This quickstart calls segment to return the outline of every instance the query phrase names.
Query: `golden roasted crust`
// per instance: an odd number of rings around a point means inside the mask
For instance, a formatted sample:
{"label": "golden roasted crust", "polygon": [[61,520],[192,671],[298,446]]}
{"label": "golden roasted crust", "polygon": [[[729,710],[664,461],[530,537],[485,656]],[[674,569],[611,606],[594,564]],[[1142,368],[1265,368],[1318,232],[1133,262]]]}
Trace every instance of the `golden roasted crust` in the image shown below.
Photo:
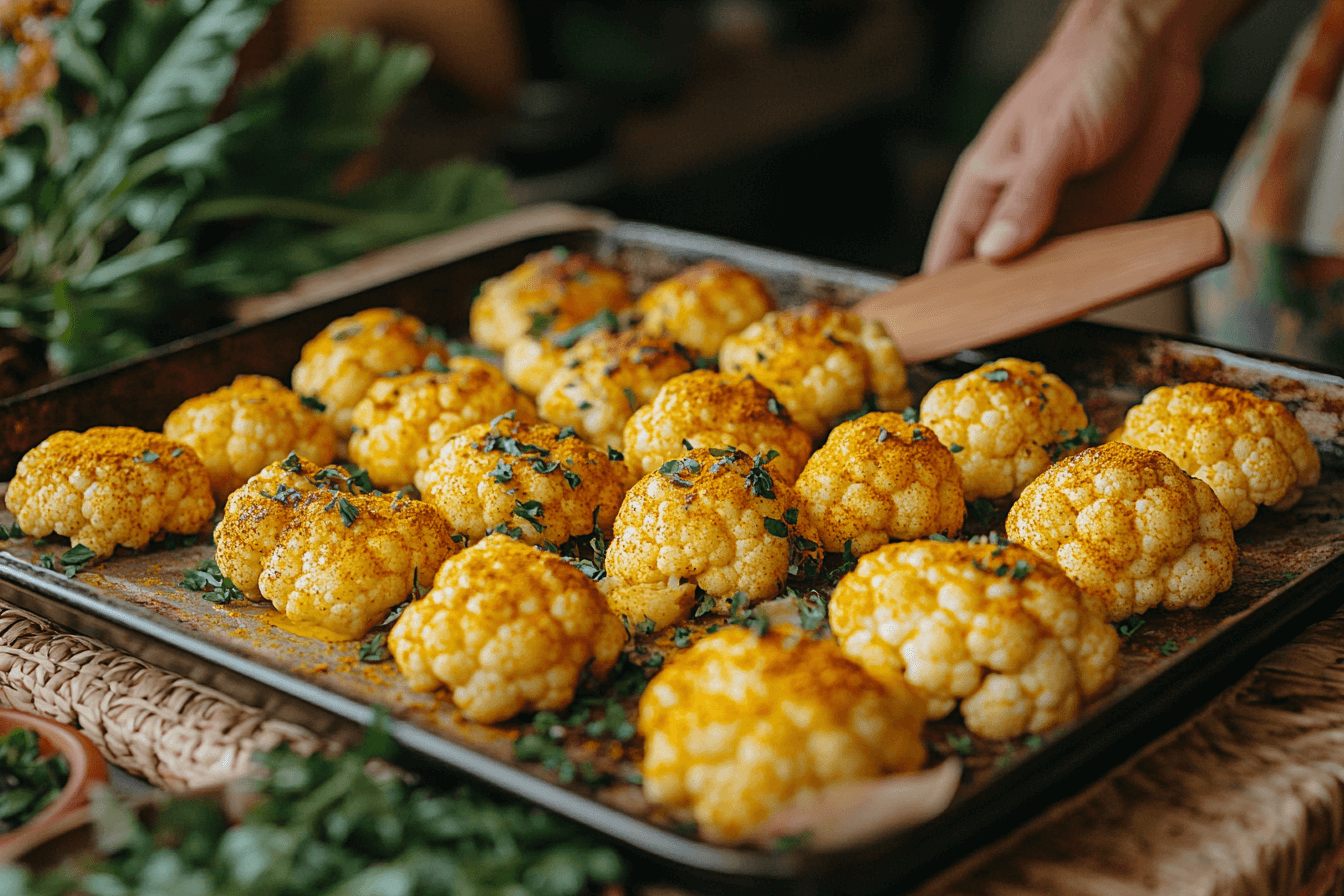
{"label": "golden roasted crust", "polygon": [[670,337],[702,357],[716,357],[726,337],[741,330],[774,308],[774,302],[762,282],[751,274],[716,260],[708,260],[685,269],[673,277],[654,285],[640,297],[636,307],[642,315],[641,328],[652,335]]}

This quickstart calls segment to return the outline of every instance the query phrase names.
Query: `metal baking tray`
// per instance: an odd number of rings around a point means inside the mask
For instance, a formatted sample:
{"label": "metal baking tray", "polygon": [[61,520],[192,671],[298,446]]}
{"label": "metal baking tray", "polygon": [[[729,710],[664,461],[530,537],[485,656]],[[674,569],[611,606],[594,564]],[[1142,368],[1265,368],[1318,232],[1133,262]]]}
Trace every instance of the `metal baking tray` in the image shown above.
{"label": "metal baking tray", "polygon": [[[872,892],[909,886],[1124,758],[1212,688],[1225,685],[1280,638],[1339,601],[1344,565],[1344,378],[1330,371],[1234,352],[1194,342],[1093,325],[1075,324],[910,369],[912,388],[918,398],[931,384],[1007,354],[1042,361],[1074,387],[1103,433],[1117,426],[1125,410],[1154,385],[1199,379],[1237,385],[1285,402],[1306,426],[1324,456],[1323,480],[1289,513],[1263,512],[1237,536],[1243,552],[1233,588],[1203,611],[1152,612],[1124,643],[1118,685],[1069,726],[1046,737],[996,744],[970,738],[955,717],[928,727],[931,756],[962,754],[964,780],[951,806],[932,820],[857,848],[833,852],[720,847],[698,840],[677,817],[645,804],[637,788],[618,779],[599,787],[563,783],[539,764],[515,761],[511,743],[526,724],[489,727],[464,722],[444,695],[412,695],[389,665],[360,664],[352,644],[334,645],[293,636],[269,623],[264,608],[217,607],[178,587],[182,572],[210,554],[210,548],[156,545],[139,552],[124,552],[71,580],[36,563],[41,552],[65,549],[61,538],[44,548],[25,538],[0,545],[0,597],[340,741],[351,741],[381,706],[391,711],[391,733],[435,774],[460,772],[573,819],[639,851],[689,886],[730,892]],[[156,350],[141,359],[57,383],[1,403],[0,479],[9,479],[21,454],[56,430],[123,424],[156,430],[172,407],[191,396],[225,385],[238,373],[264,373],[286,380],[303,344],[337,315],[376,305],[398,306],[454,334],[464,334],[468,304],[481,281],[517,265],[528,253],[555,245],[593,253],[627,270],[637,289],[706,257],[722,258],[764,277],[784,305],[820,298],[845,305],[893,283],[885,276],[691,233],[627,222],[523,240],[413,274],[260,324],[228,327]],[[600,741],[567,745],[574,758],[608,756],[606,768],[631,768],[639,745],[622,754]],[[1001,528],[1005,505],[970,531]]]}

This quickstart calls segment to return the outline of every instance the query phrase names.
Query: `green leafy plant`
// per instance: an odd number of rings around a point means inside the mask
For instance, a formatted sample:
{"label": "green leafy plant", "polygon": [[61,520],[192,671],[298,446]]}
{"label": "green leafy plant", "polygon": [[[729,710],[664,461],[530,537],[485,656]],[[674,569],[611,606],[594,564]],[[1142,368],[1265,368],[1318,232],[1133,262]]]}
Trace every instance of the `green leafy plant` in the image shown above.
{"label": "green leafy plant", "polygon": [[190,309],[189,322],[202,326],[216,322],[223,299],[283,289],[299,276],[392,244],[482,219],[509,208],[503,172],[465,161],[442,164],[417,174],[392,172],[343,195],[336,191],[335,175],[353,155],[378,143],[381,122],[424,75],[430,58],[422,47],[380,44],[373,36],[331,36],[239,92],[231,109],[221,105],[235,74],[237,51],[266,19],[274,0],[77,0],[67,17],[49,24],[60,80],[28,108],[23,125],[0,145],[0,226],[12,239],[7,268],[0,279],[0,326],[23,328],[49,341],[49,359],[59,372],[78,371],[129,355],[179,334],[168,323]]}
{"label": "green leafy plant", "polygon": [[18,727],[0,739],[0,833],[11,831],[33,818],[57,798],[69,777],[69,766],[64,756],[58,753],[45,758],[40,757],[40,744],[38,735],[31,729]]}

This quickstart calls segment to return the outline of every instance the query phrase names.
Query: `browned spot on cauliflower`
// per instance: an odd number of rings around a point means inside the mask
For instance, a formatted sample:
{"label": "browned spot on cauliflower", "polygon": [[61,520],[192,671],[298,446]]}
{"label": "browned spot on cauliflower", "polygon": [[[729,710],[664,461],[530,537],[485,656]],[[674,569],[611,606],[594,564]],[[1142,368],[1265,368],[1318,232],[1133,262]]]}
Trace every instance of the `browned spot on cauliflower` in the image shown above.
{"label": "browned spot on cauliflower", "polygon": [[650,334],[672,338],[700,356],[712,358],[717,356],[725,338],[740,331],[773,309],[774,302],[762,282],[751,274],[716,260],[708,260],[688,268],[671,278],[654,285],[640,297],[637,307],[643,316],[641,327]]}
{"label": "browned spot on cauliflower", "polygon": [[814,302],[803,308],[773,312],[725,340],[719,355],[720,369],[725,373],[750,375],[766,385],[814,439],[821,439],[839,419],[863,406],[866,396],[872,394],[879,410],[896,411],[911,405],[904,366],[895,345],[880,323],[862,318],[856,313]]}
{"label": "browned spot on cauliflower", "polygon": [[628,637],[621,623],[607,608],[592,581],[563,559],[501,535],[492,535],[443,564],[428,595],[405,608],[387,640],[398,668],[416,691],[430,691],[445,685],[466,718],[486,724],[502,721],[526,709],[558,711],[571,703],[580,674],[586,667],[601,678],[614,664]]}
{"label": "browned spot on cauliflower", "polygon": [[506,533],[534,545],[560,545],[571,538],[590,533],[595,526],[608,533],[624,494],[627,473],[623,465],[601,450],[550,424],[521,422],[507,417],[468,428],[446,442],[420,474],[423,497],[446,517],[454,529],[476,542],[492,532]]}
{"label": "browned spot on cauliflower", "polygon": [[908,540],[937,533],[952,536],[960,530],[965,514],[960,474],[953,456],[928,427],[905,421],[900,414],[877,412],[839,425],[832,431],[824,446],[810,457],[795,487],[827,551],[840,552],[848,544],[854,556],[870,551],[892,540]]}
{"label": "browned spot on cauliflower", "polygon": [[208,469],[215,501],[222,504],[228,495],[269,464],[282,460],[291,451],[322,466],[336,457],[337,436],[331,424],[316,410],[305,405],[298,395],[271,377],[240,375],[229,386],[189,399],[169,414],[163,425],[164,435],[193,447]]}
{"label": "browned spot on cauliflower", "polygon": [[1186,472],[1208,483],[1230,514],[1234,528],[1242,528],[1254,518],[1259,504],[1286,511],[1299,500],[1305,488],[1319,482],[1321,468],[1319,456],[1301,424],[1285,406],[1239,389],[1205,383],[1187,383],[1172,387],[1160,387],[1148,393],[1141,404],[1128,410],[1123,428],[1113,437],[1132,445],[1162,452]]}
{"label": "browned spot on cauliflower", "polygon": [[517,420],[536,421],[533,403],[510,385],[498,368],[482,360],[465,356],[451,358],[445,371],[421,371],[375,380],[355,409],[352,418],[355,428],[350,440],[349,457],[366,469],[375,487],[392,491],[414,483],[418,472],[431,461],[445,441],[469,426],[487,421],[513,410]]}
{"label": "browned spot on cauliflower", "polygon": [[880,681],[907,683],[926,703],[929,718],[943,718],[959,703],[968,729],[985,738],[1003,738],[1050,730],[1076,718],[1081,703],[1108,687],[1116,672],[1119,639],[1098,604],[1085,598],[1065,574],[1023,547],[1001,543],[956,543],[919,541],[885,546],[862,557],[854,570],[839,581],[829,606],[831,626],[844,652]]}
{"label": "browned spot on cauliflower", "polygon": [[1016,495],[1049,465],[1060,444],[1087,426],[1087,416],[1070,387],[1040,364],[1006,357],[983,366],[955,380],[938,382],[921,401],[919,421],[932,428],[944,444],[961,448],[954,456],[961,470],[964,494],[967,501]]}
{"label": "browned spot on cauliflower", "polygon": [[559,426],[571,426],[586,440],[596,445],[622,449],[624,426],[636,409],[652,401],[664,383],[673,377],[695,369],[694,361],[684,347],[670,339],[630,331],[619,334],[601,332],[585,337],[563,356],[562,362],[538,394],[538,411],[542,418]]}
{"label": "browned spot on cauliflower", "polygon": [[685,453],[689,447],[735,447],[752,456],[777,452],[770,468],[779,479],[792,484],[811,453],[811,438],[791,417],[765,385],[756,381],[700,369],[668,380],[660,389],[652,402],[638,409],[625,424],[622,450],[632,471],[641,477]]}
{"label": "browned spot on cauliflower", "polygon": [[520,266],[501,276],[485,282],[470,311],[470,334],[473,341],[493,351],[504,352],[518,339],[548,331],[561,332],[589,320],[603,310],[619,311],[631,305],[628,287],[622,273],[598,263],[588,256],[557,248],[529,256]]}
{"label": "browned spot on cauliflower", "polygon": [[703,837],[720,842],[737,842],[762,825],[777,810],[789,804],[807,803],[831,785],[919,769],[925,760],[920,703],[899,681],[887,690],[841,653],[833,642],[813,640],[792,627],[780,626],[761,637],[742,627],[731,626],[706,637],[679,655],[649,683],[640,700],[638,728],[646,741],[642,771],[645,795],[650,801],[691,812]]}
{"label": "browned spot on cauliflower", "polygon": [[[738,450],[697,448],[642,478],[627,494],[614,523],[614,539],[607,547],[605,561],[612,601],[636,624],[645,616],[662,625],[667,614],[658,610],[658,595],[647,586],[659,585],[669,592],[683,594],[686,584],[694,584],[713,597],[727,599],[741,591],[753,604],[780,594],[793,568],[802,577],[815,571],[821,555],[810,520],[800,513],[798,497],[790,486],[771,477],[768,466]],[[633,596],[643,595],[649,609],[641,610]]]}
{"label": "browned spot on cauliflower", "polygon": [[1006,534],[1061,567],[1086,595],[1102,603],[1113,622],[1160,605],[1170,609],[1206,606],[1215,595],[1231,587],[1237,551],[1230,517],[1207,484],[1191,477],[1161,453],[1113,442],[1086,450],[1055,465],[1025,489],[1008,514]]}
{"label": "browned spot on cauliflower", "polygon": [[5,503],[24,533],[38,537],[57,533],[101,556],[110,555],[118,544],[131,548],[143,548],[160,532],[195,534],[208,522],[215,508],[207,469],[192,449],[165,436],[129,427],[94,427],[82,433],[67,431],[57,432],[23,455],[5,494]]}
{"label": "browned spot on cauliflower", "polygon": [[380,377],[392,372],[419,368],[432,353],[441,358],[449,357],[446,348],[431,337],[423,321],[398,309],[372,308],[333,321],[317,336],[305,344],[291,376],[292,387],[299,395],[316,397],[325,407],[324,412],[342,440],[349,439],[353,410],[368,388]]}
{"label": "browned spot on cauliflower", "polygon": [[261,573],[283,530],[294,517],[297,507],[306,496],[316,491],[325,493],[328,500],[337,495],[349,496],[366,490],[361,480],[354,480],[346,471],[334,466],[322,467],[291,453],[285,460],[269,465],[233,493],[226,504],[223,518],[215,530],[216,562],[224,576],[229,577],[240,590],[254,601],[264,599],[258,584]]}
{"label": "browned spot on cauliflower", "polygon": [[428,586],[444,560],[461,548],[443,517],[423,502],[385,494],[346,495],[323,490],[309,493],[295,505],[291,519],[278,536],[259,576],[260,593],[293,623],[319,626],[343,638],[358,639],[385,618],[389,610],[417,594],[417,587]]}

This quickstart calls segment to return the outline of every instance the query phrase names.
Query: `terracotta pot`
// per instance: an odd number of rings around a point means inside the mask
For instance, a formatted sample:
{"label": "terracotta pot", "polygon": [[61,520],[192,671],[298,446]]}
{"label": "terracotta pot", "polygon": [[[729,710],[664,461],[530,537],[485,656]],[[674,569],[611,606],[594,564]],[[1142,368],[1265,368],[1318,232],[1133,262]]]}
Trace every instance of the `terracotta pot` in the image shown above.
{"label": "terracotta pot", "polygon": [[11,709],[0,709],[0,736],[20,727],[32,729],[38,734],[40,755],[44,757],[60,753],[64,755],[69,766],[69,778],[59,796],[39,814],[15,830],[0,836],[0,862],[11,862],[35,845],[51,837],[56,831],[66,828],[68,820],[88,803],[90,788],[108,782],[108,771],[106,762],[89,739],[71,727],[35,714]]}

